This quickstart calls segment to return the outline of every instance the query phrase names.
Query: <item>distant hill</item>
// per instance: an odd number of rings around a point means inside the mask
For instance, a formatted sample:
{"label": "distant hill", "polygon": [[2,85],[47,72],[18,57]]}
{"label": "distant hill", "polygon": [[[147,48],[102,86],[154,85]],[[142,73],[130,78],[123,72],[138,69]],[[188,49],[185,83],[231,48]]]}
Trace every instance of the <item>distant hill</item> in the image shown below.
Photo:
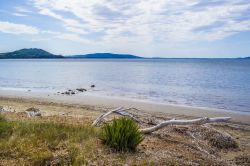
{"label": "distant hill", "polygon": [[5,53],[0,53],[0,59],[24,59],[43,58],[47,59],[56,58],[63,58],[63,56],[59,55],[55,55],[48,52],[44,50],[35,48],[30,48],[28,49],[23,49],[11,52]]}
{"label": "distant hill", "polygon": [[105,53],[94,53],[92,54],[78,55],[67,57],[68,58],[96,58],[109,59],[113,58],[126,59],[135,59],[142,58],[142,57],[126,54],[121,54]]}
{"label": "distant hill", "polygon": [[246,59],[249,60],[250,59],[250,55],[249,57],[240,57],[235,59],[244,59],[242,60]]}

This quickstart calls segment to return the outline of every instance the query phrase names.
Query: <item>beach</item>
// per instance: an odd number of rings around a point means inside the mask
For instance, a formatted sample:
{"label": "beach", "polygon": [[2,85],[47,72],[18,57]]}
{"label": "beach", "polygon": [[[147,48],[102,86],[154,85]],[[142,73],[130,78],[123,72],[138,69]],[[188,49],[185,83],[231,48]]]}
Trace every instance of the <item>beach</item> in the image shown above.
{"label": "beach", "polygon": [[[90,163],[98,165],[127,164],[136,164],[140,165],[152,163],[158,165],[166,164],[196,165],[202,163],[206,165],[214,164],[225,165],[243,165],[249,162],[250,143],[250,134],[249,115],[240,114],[228,111],[212,109],[173,105],[163,105],[163,104],[113,98],[109,98],[94,96],[82,96],[78,95],[70,96],[37,92],[1,90],[0,105],[10,112],[4,115],[12,121],[17,121],[33,123],[39,123],[68,124],[72,127],[76,125],[85,125],[90,126],[93,121],[100,115],[117,107],[122,106],[126,108],[134,108],[132,113],[144,121],[139,125],[146,127],[160,121],[174,119],[191,119],[199,117],[232,117],[232,121],[225,123],[211,124],[209,128],[195,125],[187,126],[166,127],[156,132],[146,136],[145,139],[139,147],[136,153],[131,154],[129,153],[120,155],[107,149],[94,137],[92,141],[85,143],[83,147],[79,145],[84,152],[87,145],[93,147],[84,154],[84,159]],[[220,132],[229,134],[237,143],[237,147],[214,147],[207,143],[208,136],[202,139],[197,137],[198,144],[194,142],[193,138],[187,133],[192,132],[207,132],[211,135],[211,132]],[[41,110],[41,117],[27,117],[22,114],[25,110],[33,107]],[[53,163],[57,161],[61,153],[65,153],[61,160],[65,160],[68,154],[63,150],[52,151],[53,158],[45,159]],[[29,165],[29,160],[24,160],[17,157],[12,160],[8,160],[4,157],[0,162],[7,165],[11,163],[15,165],[15,163],[20,161]],[[111,116],[107,119],[111,120],[115,116]],[[39,162],[44,159],[39,157]],[[32,157],[32,162],[35,161]]]}
{"label": "beach", "polygon": [[21,101],[24,100],[31,103],[34,102],[47,102],[45,103],[51,102],[61,104],[66,104],[78,106],[88,106],[92,108],[94,107],[101,108],[105,109],[110,108],[124,107],[129,108],[135,108],[139,110],[153,114],[154,113],[164,113],[170,115],[177,116],[181,115],[193,117],[230,117],[233,119],[230,121],[234,122],[246,124],[250,124],[250,114],[246,113],[236,112],[211,108],[199,107],[185,106],[183,105],[165,104],[140,100],[122,98],[114,97],[108,97],[92,95],[86,95],[78,94],[70,96],[68,95],[63,95],[55,93],[43,92],[18,91],[11,90],[0,90],[0,96],[2,101],[9,99],[13,99],[17,101]]}

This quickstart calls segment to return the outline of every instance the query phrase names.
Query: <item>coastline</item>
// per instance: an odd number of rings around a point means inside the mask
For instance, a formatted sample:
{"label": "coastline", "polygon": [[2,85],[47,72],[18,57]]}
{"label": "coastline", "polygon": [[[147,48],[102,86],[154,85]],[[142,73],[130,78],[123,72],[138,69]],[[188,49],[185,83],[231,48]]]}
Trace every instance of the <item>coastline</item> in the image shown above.
{"label": "coastline", "polygon": [[132,107],[144,112],[151,114],[156,113],[161,113],[171,115],[176,115],[176,117],[180,116],[197,117],[232,117],[231,122],[246,124],[250,125],[250,114],[240,112],[236,112],[211,108],[198,107],[179,105],[158,103],[146,101],[113,97],[97,96],[83,94],[79,94],[71,96],[67,96],[53,93],[43,92],[20,91],[8,90],[0,90],[0,100],[4,102],[5,101],[10,100],[23,101],[33,103],[37,102],[52,103],[56,103],[64,105],[68,105],[83,106],[87,107],[88,106],[92,108],[94,107],[106,109],[104,108],[113,108],[122,106],[125,107]]}
{"label": "coastline", "polygon": [[[64,96],[38,92],[18,91],[0,91],[0,107],[7,111],[0,114],[12,122],[14,131],[13,135],[14,141],[8,137],[2,140],[1,145],[12,145],[10,146],[1,146],[4,156],[0,161],[0,165],[33,165],[37,165],[38,162],[58,163],[67,159],[83,159],[89,163],[93,163],[96,165],[114,165],[114,163],[133,165],[142,165],[155,163],[157,165],[188,165],[199,165],[203,163],[210,165],[243,165],[248,163],[250,146],[249,142],[250,134],[249,116],[226,111],[176,105],[168,105],[132,100],[83,95]],[[178,119],[191,119],[204,116],[210,117],[223,116],[231,116],[232,120],[226,123],[215,123],[208,125],[169,126],[146,136],[142,143],[138,146],[135,153],[118,153],[110,149],[99,140],[98,133],[100,126],[94,128],[90,127],[94,120],[102,114],[118,106],[131,107],[137,108],[130,112],[140,119],[140,128],[145,128],[156,124],[163,120]],[[41,116],[30,117],[24,112],[33,107],[41,111]],[[76,157],[71,155],[72,147],[77,150]],[[108,121],[120,115],[113,115],[105,119]],[[51,142],[59,140],[60,141],[51,148]],[[27,134],[18,135],[20,130],[24,130]],[[60,140],[63,135],[69,135],[64,139]],[[27,143],[24,150],[23,139]],[[79,138],[83,138],[78,142],[73,142]],[[23,159],[24,151],[31,153],[26,153]],[[12,149],[15,149],[14,154],[14,158]],[[82,135],[86,136],[85,140]],[[46,156],[43,155],[46,151]],[[91,133],[87,131],[94,131]]]}

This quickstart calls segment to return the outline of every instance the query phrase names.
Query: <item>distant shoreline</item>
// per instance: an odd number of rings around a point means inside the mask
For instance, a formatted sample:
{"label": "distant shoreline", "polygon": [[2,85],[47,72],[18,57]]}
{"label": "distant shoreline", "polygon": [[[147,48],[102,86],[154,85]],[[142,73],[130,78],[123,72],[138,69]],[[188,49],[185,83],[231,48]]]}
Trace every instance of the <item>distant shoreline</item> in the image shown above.
{"label": "distant shoreline", "polygon": [[37,60],[41,59],[52,60],[56,60],[61,59],[59,60],[66,59],[64,60],[71,59],[91,59],[96,60],[94,59],[101,60],[109,59],[112,60],[112,59],[119,60],[127,60],[125,59],[134,60],[250,60],[250,58],[247,57],[243,58],[159,58],[151,57],[153,58],[148,57],[132,58],[86,58],[76,57],[64,56],[61,58],[1,58],[0,56],[0,60],[28,60],[32,59]]}
{"label": "distant shoreline", "polygon": [[36,48],[23,48],[25,49],[18,50],[11,52],[4,53],[0,53],[0,59],[240,59],[244,60],[246,59],[250,59],[250,57],[246,57],[228,58],[185,58],[157,57],[144,57],[135,55],[127,54],[107,53],[92,53],[88,54],[72,55],[56,55],[44,50]]}

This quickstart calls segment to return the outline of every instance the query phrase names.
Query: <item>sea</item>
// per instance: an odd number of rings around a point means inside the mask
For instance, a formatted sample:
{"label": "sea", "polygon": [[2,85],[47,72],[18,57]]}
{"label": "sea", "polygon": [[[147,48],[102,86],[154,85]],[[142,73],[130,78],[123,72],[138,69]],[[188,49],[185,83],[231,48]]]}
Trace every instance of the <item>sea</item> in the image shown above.
{"label": "sea", "polygon": [[[27,59],[20,60],[0,60],[0,90],[32,91],[61,92],[70,89],[83,88],[87,89],[86,95],[90,94],[92,95],[116,97],[170,104],[175,104],[202,107],[214,108],[239,112],[250,113],[250,60],[238,59]],[[89,87],[95,84],[94,88]]]}

